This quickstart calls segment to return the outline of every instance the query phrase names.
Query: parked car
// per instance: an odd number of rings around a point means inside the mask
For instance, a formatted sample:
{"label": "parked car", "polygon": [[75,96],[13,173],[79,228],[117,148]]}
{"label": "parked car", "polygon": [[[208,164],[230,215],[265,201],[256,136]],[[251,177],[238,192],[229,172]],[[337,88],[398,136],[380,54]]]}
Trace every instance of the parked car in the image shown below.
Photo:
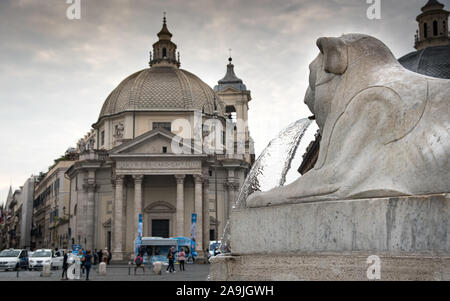
{"label": "parked car", "polygon": [[7,270],[12,269],[17,270],[21,268],[26,269],[28,266],[28,255],[27,250],[15,249],[7,249],[0,252],[0,269],[4,269]]}
{"label": "parked car", "polygon": [[50,249],[38,249],[40,250],[36,250],[30,258],[29,263],[29,269],[31,270],[36,269],[40,269],[42,268],[44,264],[48,264],[49,263],[52,269],[57,269],[62,268],[63,262],[63,256],[61,256],[61,252],[55,252]]}

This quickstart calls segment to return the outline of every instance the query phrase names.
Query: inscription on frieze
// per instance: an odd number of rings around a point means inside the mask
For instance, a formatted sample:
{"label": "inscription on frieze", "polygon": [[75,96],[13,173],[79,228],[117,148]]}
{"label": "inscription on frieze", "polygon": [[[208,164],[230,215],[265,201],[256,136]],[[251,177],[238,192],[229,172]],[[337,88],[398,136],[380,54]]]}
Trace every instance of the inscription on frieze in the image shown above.
{"label": "inscription on frieze", "polygon": [[117,168],[122,169],[163,169],[167,168],[176,169],[184,169],[201,168],[201,161],[126,161],[120,162],[120,160],[117,164]]}

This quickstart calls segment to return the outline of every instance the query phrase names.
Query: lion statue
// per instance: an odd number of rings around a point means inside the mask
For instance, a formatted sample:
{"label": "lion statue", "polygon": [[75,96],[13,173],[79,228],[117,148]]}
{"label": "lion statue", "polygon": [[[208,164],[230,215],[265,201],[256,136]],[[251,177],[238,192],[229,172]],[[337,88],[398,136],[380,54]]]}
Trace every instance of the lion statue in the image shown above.
{"label": "lion statue", "polygon": [[314,168],[291,184],[273,189],[267,192],[256,192],[250,195],[246,202],[247,207],[258,207],[285,204],[328,200],[374,198],[398,196],[450,193],[450,80],[428,77],[409,71],[400,65],[387,46],[374,37],[358,34],[350,34],[339,37],[319,38],[316,43],[321,52],[310,65],[309,87],[306,92],[305,103],[315,115],[322,137],[318,159]]}

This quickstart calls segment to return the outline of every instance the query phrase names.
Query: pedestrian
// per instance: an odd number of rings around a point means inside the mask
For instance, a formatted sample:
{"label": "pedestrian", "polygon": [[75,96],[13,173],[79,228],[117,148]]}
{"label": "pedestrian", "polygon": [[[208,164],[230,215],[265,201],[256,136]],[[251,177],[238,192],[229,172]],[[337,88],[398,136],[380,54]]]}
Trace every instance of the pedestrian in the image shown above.
{"label": "pedestrian", "polygon": [[101,248],[98,252],[98,262],[101,263],[102,261],[103,255],[103,251]]}
{"label": "pedestrian", "polygon": [[89,275],[92,263],[92,258],[91,251],[89,250],[86,251],[85,262],[86,276],[86,280],[89,280]]}
{"label": "pedestrian", "polygon": [[110,262],[112,258],[112,253],[110,252],[108,252],[107,263],[109,266],[110,264]]}
{"label": "pedestrian", "polygon": [[134,274],[136,275],[137,268],[142,268],[145,275],[145,268],[143,264],[143,260],[142,253],[139,253],[137,257],[136,257],[134,261],[136,265],[134,269]]}
{"label": "pedestrian", "polygon": [[167,258],[169,263],[168,267],[166,271],[168,273],[172,273],[172,272],[176,273],[174,266],[174,253],[173,248],[171,248],[168,253]]}
{"label": "pedestrian", "polygon": [[[62,276],[61,280],[68,280],[67,272],[68,268],[68,262],[67,264],[68,255],[65,251],[63,259],[63,264],[62,269],[63,267]],[[65,275],[65,279],[64,277]]]}
{"label": "pedestrian", "polygon": [[180,271],[184,271],[185,269],[184,263],[185,264],[186,253],[185,253],[183,248],[181,248],[181,250],[178,254],[178,260],[180,264]]}
{"label": "pedestrian", "polygon": [[79,251],[78,255],[80,259],[81,269],[82,274],[84,274],[85,270],[85,255],[83,253],[84,249],[83,249]]}
{"label": "pedestrian", "polygon": [[106,247],[103,251],[103,260],[106,264],[108,260],[109,253],[107,248]]}
{"label": "pedestrian", "polygon": [[98,261],[98,254],[97,249],[94,249],[93,255],[94,261],[93,265],[97,265]]}

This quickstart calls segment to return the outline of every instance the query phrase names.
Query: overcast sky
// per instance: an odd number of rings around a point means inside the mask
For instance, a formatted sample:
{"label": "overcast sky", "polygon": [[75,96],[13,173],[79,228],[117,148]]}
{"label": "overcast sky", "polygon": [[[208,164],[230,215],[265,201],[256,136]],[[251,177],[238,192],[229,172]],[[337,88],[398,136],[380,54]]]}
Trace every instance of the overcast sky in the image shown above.
{"label": "overcast sky", "polygon": [[[363,33],[376,36],[388,45],[397,58],[412,51],[417,24],[415,20],[426,0],[381,0],[381,20],[369,20],[365,12],[369,6],[365,0],[124,0],[81,0],[81,20],[70,20],[66,18],[67,0],[0,0],[0,203],[5,201],[10,184],[16,189],[31,175],[47,170],[54,160],[62,154],[88,131],[97,118],[105,98],[125,77],[148,66],[149,52],[161,27],[163,11],[167,12],[168,27],[181,54],[182,68],[194,73],[212,87],[225,75],[229,47],[233,49],[232,54],[236,73],[252,92],[249,119],[250,130],[255,141],[257,154],[285,126],[311,114],[302,101],[307,87],[308,66],[318,52],[314,42],[320,36],[339,36],[344,33]],[[448,9],[450,0],[440,0]]]}

